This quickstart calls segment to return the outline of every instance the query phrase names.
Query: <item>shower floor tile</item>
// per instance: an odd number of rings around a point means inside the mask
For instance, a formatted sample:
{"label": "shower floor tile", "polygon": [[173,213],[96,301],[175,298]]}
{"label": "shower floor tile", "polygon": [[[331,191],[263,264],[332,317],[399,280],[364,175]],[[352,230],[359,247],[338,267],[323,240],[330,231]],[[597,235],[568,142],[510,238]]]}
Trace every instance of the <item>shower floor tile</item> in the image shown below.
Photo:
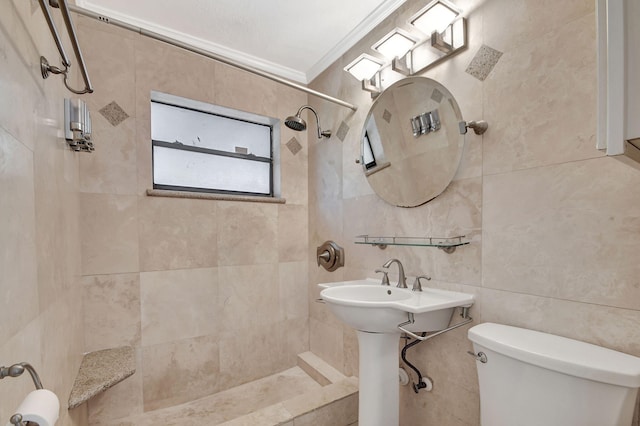
{"label": "shower floor tile", "polygon": [[189,424],[194,425],[215,425],[253,412],[286,400],[307,392],[319,390],[323,387],[298,367],[294,367],[279,373],[187,403],[121,419],[107,423],[100,423],[99,426],[173,426]]}

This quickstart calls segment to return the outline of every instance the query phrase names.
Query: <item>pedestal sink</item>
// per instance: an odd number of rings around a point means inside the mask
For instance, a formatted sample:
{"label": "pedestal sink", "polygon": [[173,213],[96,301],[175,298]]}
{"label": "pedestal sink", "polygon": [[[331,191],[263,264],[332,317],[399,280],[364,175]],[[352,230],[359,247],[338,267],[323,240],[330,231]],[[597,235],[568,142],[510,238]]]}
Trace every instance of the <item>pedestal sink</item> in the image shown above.
{"label": "pedestal sink", "polygon": [[376,280],[367,279],[363,280],[318,284],[323,289],[320,294],[332,312],[342,321],[357,330],[359,349],[359,426],[399,426],[399,396],[398,359],[399,339],[403,331],[417,332],[433,332],[448,329],[454,310],[458,307],[470,307],[474,300],[473,295],[436,289],[424,288],[422,292],[382,285]]}

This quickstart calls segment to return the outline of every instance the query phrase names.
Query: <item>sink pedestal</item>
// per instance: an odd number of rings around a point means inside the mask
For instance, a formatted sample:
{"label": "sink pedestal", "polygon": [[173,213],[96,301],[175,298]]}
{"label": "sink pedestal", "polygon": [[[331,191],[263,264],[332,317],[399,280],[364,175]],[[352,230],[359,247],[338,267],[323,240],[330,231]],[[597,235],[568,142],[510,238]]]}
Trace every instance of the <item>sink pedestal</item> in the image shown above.
{"label": "sink pedestal", "polygon": [[398,356],[400,333],[374,333],[357,331],[359,348],[359,426],[399,426],[399,397]]}
{"label": "sink pedestal", "polygon": [[[473,295],[429,288],[419,291],[380,285],[370,280],[346,281],[325,287],[325,283],[319,285],[324,288],[320,294],[332,312],[346,324],[357,330],[359,346],[359,426],[399,426],[399,380],[398,371],[399,347],[401,332],[412,333],[416,331],[435,332],[432,336],[451,330],[467,323],[472,319],[466,315],[467,310],[463,310],[466,321],[449,326],[455,307],[470,307],[474,300]],[[403,329],[400,325],[408,327]]]}

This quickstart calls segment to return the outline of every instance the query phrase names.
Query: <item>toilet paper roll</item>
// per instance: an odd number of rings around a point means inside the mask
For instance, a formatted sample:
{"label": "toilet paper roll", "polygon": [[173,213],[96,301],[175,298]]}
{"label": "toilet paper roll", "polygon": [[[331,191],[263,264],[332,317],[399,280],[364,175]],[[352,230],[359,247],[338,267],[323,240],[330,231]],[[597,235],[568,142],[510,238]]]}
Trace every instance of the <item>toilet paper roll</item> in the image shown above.
{"label": "toilet paper roll", "polygon": [[59,400],[55,393],[45,389],[31,391],[16,410],[15,414],[21,414],[24,422],[28,421],[37,423],[40,426],[54,426],[59,417],[59,413],[60,405]]}

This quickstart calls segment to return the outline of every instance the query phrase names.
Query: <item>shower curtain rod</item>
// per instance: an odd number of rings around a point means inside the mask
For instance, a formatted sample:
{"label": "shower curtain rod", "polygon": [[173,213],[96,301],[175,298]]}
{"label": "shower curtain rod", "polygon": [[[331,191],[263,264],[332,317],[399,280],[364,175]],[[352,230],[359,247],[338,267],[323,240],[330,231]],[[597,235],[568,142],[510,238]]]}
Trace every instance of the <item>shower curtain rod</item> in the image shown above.
{"label": "shower curtain rod", "polygon": [[196,47],[172,38],[132,25],[126,23],[70,4],[68,7],[71,11],[100,21],[109,24],[138,33],[142,35],[180,48],[209,58],[231,66],[254,74],[328,101],[353,110],[357,111],[357,106],[314,90],[304,86],[274,75],[249,66],[244,65],[227,58]]}

